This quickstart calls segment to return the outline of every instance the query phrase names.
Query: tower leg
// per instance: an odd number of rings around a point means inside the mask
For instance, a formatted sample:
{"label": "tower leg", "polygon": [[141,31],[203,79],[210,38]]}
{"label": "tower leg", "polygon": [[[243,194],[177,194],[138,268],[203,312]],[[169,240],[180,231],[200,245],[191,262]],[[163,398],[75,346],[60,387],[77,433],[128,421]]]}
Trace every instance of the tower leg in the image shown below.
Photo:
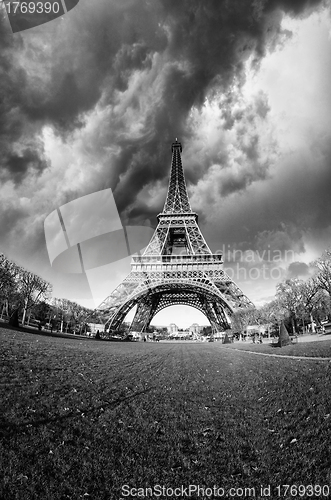
{"label": "tower leg", "polygon": [[215,303],[212,303],[209,301],[204,297],[201,300],[204,312],[204,313],[208,319],[211,325],[212,329],[212,335],[224,329],[222,324],[219,320],[219,319],[216,308],[215,307]]}
{"label": "tower leg", "polygon": [[222,306],[221,308],[217,302],[213,303],[213,308],[215,312],[215,314],[217,318],[217,322],[221,327],[222,330],[225,330],[229,328],[230,326],[227,318],[222,308]]}
{"label": "tower leg", "polygon": [[157,297],[151,298],[150,296],[146,296],[138,303],[136,312],[130,328],[131,331],[135,331],[140,332],[146,331],[155,313],[157,306],[155,302],[160,299]]}

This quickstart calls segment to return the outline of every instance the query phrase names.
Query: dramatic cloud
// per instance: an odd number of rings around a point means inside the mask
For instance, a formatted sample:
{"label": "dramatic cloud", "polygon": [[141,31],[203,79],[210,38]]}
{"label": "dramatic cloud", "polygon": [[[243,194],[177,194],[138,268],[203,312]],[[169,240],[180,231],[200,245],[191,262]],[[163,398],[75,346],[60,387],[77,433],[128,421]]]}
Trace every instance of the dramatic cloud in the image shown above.
{"label": "dramatic cloud", "polygon": [[307,278],[310,274],[310,270],[308,265],[303,262],[294,262],[292,263],[291,263],[288,269],[288,277],[291,278],[299,278],[297,277],[304,278],[302,277]]}
{"label": "dramatic cloud", "polygon": [[319,0],[103,0],[81,0],[77,6],[63,18],[21,33],[12,34],[4,10],[0,8],[0,166],[1,250],[31,268],[41,267],[46,275],[55,280],[48,263],[43,232],[43,220],[55,208],[78,197],[106,188],[112,188],[123,224],[156,224],[155,215],[162,210],[168,181],[172,141],[177,137],[184,143],[183,161],[193,208],[197,210],[215,250],[224,242],[256,250],[272,245],[309,254],[314,235],[322,235],[330,224],[330,118],[330,48],[328,8],[331,2]]}

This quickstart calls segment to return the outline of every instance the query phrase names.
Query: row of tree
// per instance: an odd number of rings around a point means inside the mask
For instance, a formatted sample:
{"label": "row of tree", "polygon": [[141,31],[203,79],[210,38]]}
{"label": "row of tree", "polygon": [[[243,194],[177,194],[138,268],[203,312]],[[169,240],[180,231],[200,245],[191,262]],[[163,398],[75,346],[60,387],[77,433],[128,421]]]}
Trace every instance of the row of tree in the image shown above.
{"label": "row of tree", "polygon": [[62,331],[77,331],[81,332],[87,330],[86,320],[92,311],[74,302],[64,299],[52,298],[52,285],[41,277],[27,270],[8,259],[4,254],[0,254],[0,317],[8,319],[12,325],[18,326],[19,320],[23,326],[26,324],[33,324],[43,326],[47,325],[51,329],[59,329]]}
{"label": "row of tree", "polygon": [[[278,284],[275,299],[258,309],[254,308],[238,310],[234,315],[231,329],[235,332],[242,332],[250,325],[272,324],[276,331],[283,320],[292,333],[303,331],[310,325],[312,331],[326,318],[331,319],[331,250],[327,250],[321,257],[312,263],[315,270],[314,274],[309,280],[288,279]],[[37,320],[41,326],[46,324],[52,329],[81,332],[89,330],[86,322],[93,311],[67,299],[52,298],[52,285],[37,275],[26,270],[8,259],[4,254],[0,254],[0,318],[7,317],[12,324],[18,325],[20,316],[22,325]],[[123,324],[123,332],[128,328]]]}
{"label": "row of tree", "polygon": [[331,320],[331,250],[327,250],[321,257],[311,264],[315,271],[312,277],[305,281],[295,278],[285,280],[277,285],[277,291],[275,299],[258,309],[238,310],[235,314],[233,319],[232,328],[235,331],[244,331],[248,325],[256,325],[268,324],[273,325],[275,332],[283,320],[290,332],[294,333],[305,332],[308,328],[314,333],[316,326],[320,328],[322,320],[326,319]]}

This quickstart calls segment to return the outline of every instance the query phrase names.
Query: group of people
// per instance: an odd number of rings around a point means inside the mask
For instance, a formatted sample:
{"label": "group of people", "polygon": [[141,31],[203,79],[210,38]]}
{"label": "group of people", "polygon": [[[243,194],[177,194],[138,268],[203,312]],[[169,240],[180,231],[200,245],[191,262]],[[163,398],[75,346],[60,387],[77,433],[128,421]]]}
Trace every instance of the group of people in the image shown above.
{"label": "group of people", "polygon": [[263,338],[261,334],[259,335],[256,333],[252,335],[252,342],[255,343],[262,344],[263,342]]}

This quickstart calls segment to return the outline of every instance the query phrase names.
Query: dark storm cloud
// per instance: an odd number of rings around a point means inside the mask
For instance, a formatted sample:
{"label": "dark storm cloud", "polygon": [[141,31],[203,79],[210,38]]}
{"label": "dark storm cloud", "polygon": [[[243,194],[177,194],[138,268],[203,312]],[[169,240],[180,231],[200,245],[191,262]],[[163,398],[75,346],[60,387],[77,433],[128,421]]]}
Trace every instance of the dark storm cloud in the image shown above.
{"label": "dark storm cloud", "polygon": [[[331,182],[331,150],[329,139],[326,135],[315,142],[309,155],[299,154],[291,158],[291,162],[288,167],[288,171],[279,181],[279,185],[276,185],[277,194],[275,196],[267,191],[264,195],[262,203],[265,211],[265,217],[260,219],[256,216],[256,223],[251,226],[257,229],[259,222],[265,226],[273,233],[283,232],[292,242],[292,248],[299,252],[304,251],[304,245],[302,241],[302,233],[307,230],[316,231],[325,231],[330,224],[331,218],[330,190]],[[259,210],[257,205],[253,210],[252,215]],[[279,220],[287,222],[279,227]],[[252,234],[257,234],[253,229]]]}
{"label": "dark storm cloud", "polygon": [[[307,8],[319,5],[319,1],[284,2],[252,1],[196,1],[188,0],[179,2],[174,0],[162,0],[164,23],[168,31],[168,44],[165,53],[172,62],[177,61],[179,66],[172,66],[166,75],[162,98],[162,105],[153,110],[150,118],[153,122],[153,134],[147,142],[139,145],[145,152],[143,161],[137,161],[137,154],[133,152],[131,159],[126,158],[126,163],[119,162],[117,169],[123,171],[129,168],[132,173],[125,178],[125,182],[118,185],[115,193],[120,201],[121,210],[127,204],[134,203],[135,196],[151,177],[147,164],[154,162],[159,168],[152,173],[154,180],[167,178],[169,171],[169,155],[165,146],[158,148],[159,141],[168,141],[169,145],[176,135],[184,142],[191,136],[186,124],[188,115],[193,106],[201,106],[208,92],[217,87],[226,93],[236,79],[243,82],[243,64],[249,56],[254,55],[256,63],[265,55],[268,46],[274,45],[281,34],[280,24],[281,18],[280,9],[292,15],[301,15]],[[223,187],[224,193],[243,189],[257,177],[262,178],[266,175],[264,166],[258,161],[254,172],[250,171],[239,178],[229,175],[228,183]],[[252,138],[250,144],[243,147],[243,152],[251,162],[258,160],[257,150],[258,136]],[[268,104],[261,98],[255,111],[261,118],[265,117],[268,111]],[[196,179],[192,172],[186,171],[188,181]]]}
{"label": "dark storm cloud", "polygon": [[[12,180],[15,184],[19,184],[26,175],[29,170],[39,172],[47,166],[44,156],[42,144],[36,134],[38,128],[24,114],[25,92],[27,84],[25,71],[15,64],[14,55],[20,53],[23,47],[22,39],[13,36],[4,16],[0,16],[0,70],[1,74],[0,85],[0,181]],[[15,218],[13,215],[13,223]]]}
{"label": "dark storm cloud", "polygon": [[298,262],[294,262],[289,265],[287,273],[288,273],[288,278],[306,277],[310,275],[310,269],[308,265],[306,263],[297,261]]}
{"label": "dark storm cloud", "polygon": [[[15,143],[28,141],[33,149],[35,140],[43,125],[49,124],[64,136],[83,125],[83,113],[93,109],[105,87],[109,88],[110,100],[113,90],[124,87],[127,78],[132,70],[145,64],[148,52],[157,50],[162,44],[156,32],[157,27],[152,19],[156,14],[149,8],[150,16],[145,7],[145,2],[126,1],[118,5],[101,0],[97,6],[86,1],[70,20],[66,19],[62,26],[61,20],[54,21],[45,27],[22,34],[12,34],[3,11],[0,20],[0,143],[2,155],[1,164],[17,182],[19,170],[22,174],[27,170],[29,161],[24,165],[24,155],[19,155],[15,150]],[[36,166],[41,164],[43,157],[36,159]],[[144,38],[146,42],[139,43]]]}
{"label": "dark storm cloud", "polygon": [[261,252],[267,249],[272,252],[279,251],[284,255],[289,250],[294,250],[298,253],[304,252],[304,245],[302,237],[303,237],[302,231],[294,224],[288,224],[280,223],[276,229],[264,230],[258,233],[255,237],[255,244],[254,246],[256,250]]}
{"label": "dark storm cloud", "polygon": [[278,8],[283,10],[295,16],[305,13],[309,9],[311,9],[322,3],[318,0],[270,0],[265,2],[262,0],[262,4],[265,3],[267,12],[274,9]]}
{"label": "dark storm cloud", "polygon": [[266,184],[264,191],[252,189],[243,206],[237,198],[237,206],[231,205],[231,216],[228,209],[220,219],[220,227],[218,232],[212,227],[210,235],[208,225],[204,234],[212,246],[217,247],[218,242],[226,240],[229,244],[238,245],[242,249],[252,249],[262,253],[269,250],[273,252],[280,251],[283,256],[290,252],[295,253],[297,258],[306,251],[306,245],[305,234],[310,234],[316,238],[316,246],[327,237],[331,216],[330,193],[331,179],[331,150],[328,137],[326,135],[314,148],[310,156],[299,154],[292,157],[282,173]]}
{"label": "dark storm cloud", "polygon": [[[253,103],[249,105],[246,109],[237,109],[232,105],[236,104],[232,98],[228,97],[222,105],[222,116],[224,120],[224,128],[227,130],[231,130],[236,123],[240,123],[244,120],[251,123],[258,117],[262,119],[265,119],[270,109],[267,97],[263,92],[259,92],[255,98]],[[244,128],[241,129],[244,131]]]}
{"label": "dark storm cloud", "polygon": [[37,173],[43,170],[47,165],[46,161],[41,158],[36,150],[30,148],[26,148],[19,154],[12,153],[7,156],[7,161],[4,165],[5,170],[0,173],[0,178],[5,180],[9,177],[13,180],[15,184],[20,183],[24,177],[28,174],[29,171],[33,170]]}
{"label": "dark storm cloud", "polygon": [[[23,208],[13,206],[9,206],[4,210],[0,210],[0,215],[1,239],[5,235],[9,234],[15,230],[17,226],[15,226],[27,216]],[[1,250],[3,251],[6,247],[1,244]]]}
{"label": "dark storm cloud", "polygon": [[145,66],[148,54],[162,48],[162,37],[158,36],[154,13],[146,7],[146,2],[138,1],[110,2],[105,0],[94,3],[83,1],[81,7],[76,9],[75,13],[62,30],[59,24],[55,34],[59,37],[59,41],[52,41],[52,63],[50,83],[46,89],[32,88],[30,94],[26,100],[26,112],[33,119],[45,119],[64,129],[77,125],[77,121],[82,113],[93,108],[100,98],[102,91],[109,91],[109,100],[112,100],[114,89],[124,89],[132,70]]}
{"label": "dark storm cloud", "polygon": [[[0,63],[3,74],[0,84],[1,106],[0,140],[2,145],[6,144],[2,165],[15,181],[19,181],[34,161],[35,168],[45,167],[43,152],[36,146],[39,156],[24,163],[24,154],[16,151],[13,145],[20,139],[32,146],[43,125],[49,124],[65,138],[84,123],[84,113],[93,110],[97,103],[104,107],[114,105],[116,98],[127,89],[134,70],[150,70],[155,53],[163,57],[163,64],[160,68],[163,78],[157,103],[152,101],[139,140],[121,137],[121,130],[125,132],[125,124],[108,124],[119,130],[102,130],[103,136],[100,146],[116,145],[121,149],[114,160],[105,161],[99,180],[94,183],[94,188],[113,187],[120,211],[131,206],[134,214],[134,202],[138,193],[149,181],[167,178],[169,171],[169,159],[168,148],[176,135],[185,143],[191,135],[185,123],[192,106],[201,106],[208,92],[216,87],[226,92],[236,79],[243,82],[243,64],[252,54],[257,62],[266,52],[268,46],[276,41],[280,34],[281,10],[296,16],[301,15],[306,9],[321,4],[319,0],[259,0],[172,0],[146,1],[140,0],[90,2],[82,0],[73,13],[49,24],[48,31],[41,29],[32,33],[12,35],[3,17],[1,21],[0,50]],[[20,52],[45,69],[39,78],[31,78],[29,65],[20,65],[17,56]],[[229,182],[230,190],[242,189],[246,181],[233,179]],[[139,88],[133,97],[128,106],[139,108]],[[246,150],[246,155],[255,158],[255,138]],[[34,44],[34,40],[44,38],[46,48]],[[259,113],[267,111],[261,107]]]}
{"label": "dark storm cloud", "polygon": [[151,68],[151,60],[149,56],[150,50],[144,43],[136,43],[132,45],[123,45],[116,55],[113,66],[115,74],[114,83],[116,88],[121,91],[127,90],[128,81],[133,70],[143,68]]}

